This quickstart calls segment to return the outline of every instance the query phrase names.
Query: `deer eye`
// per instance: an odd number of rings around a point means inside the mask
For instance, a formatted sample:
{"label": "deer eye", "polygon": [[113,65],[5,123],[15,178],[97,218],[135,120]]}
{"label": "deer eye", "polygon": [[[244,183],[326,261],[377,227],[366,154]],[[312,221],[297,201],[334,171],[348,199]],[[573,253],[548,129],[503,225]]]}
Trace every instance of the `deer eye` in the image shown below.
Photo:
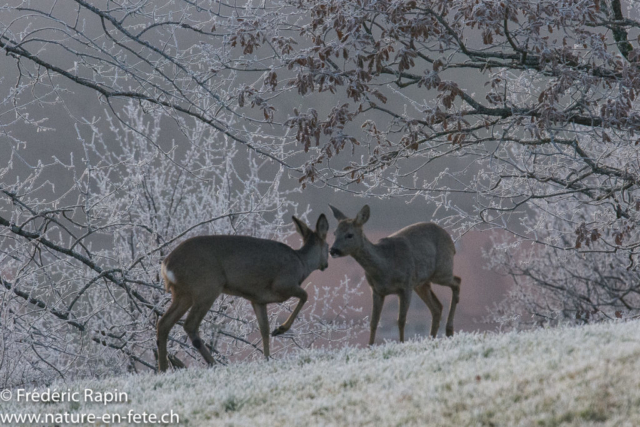
{"label": "deer eye", "polygon": [[350,239],[354,237],[355,236],[351,233],[350,233],[346,235],[345,238]]}

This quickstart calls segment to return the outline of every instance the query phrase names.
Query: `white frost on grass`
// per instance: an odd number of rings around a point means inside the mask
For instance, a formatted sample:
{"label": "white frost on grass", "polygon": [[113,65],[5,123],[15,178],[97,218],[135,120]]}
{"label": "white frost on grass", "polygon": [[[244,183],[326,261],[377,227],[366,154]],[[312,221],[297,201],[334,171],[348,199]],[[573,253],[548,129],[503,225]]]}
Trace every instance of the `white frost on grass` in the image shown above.
{"label": "white frost on grass", "polygon": [[145,375],[51,384],[48,389],[81,391],[87,388],[97,391],[126,391],[129,402],[105,405],[83,402],[36,404],[12,401],[0,405],[0,413],[29,413],[80,412],[126,414],[129,410],[159,414],[171,411],[180,415],[180,425],[276,426],[343,425],[523,426],[592,425],[640,425],[640,321],[631,321],[503,334],[458,334],[451,339],[426,339],[403,344],[391,343],[363,349],[347,348],[335,351],[309,351],[288,359],[238,364],[210,369],[188,369],[162,375]]}

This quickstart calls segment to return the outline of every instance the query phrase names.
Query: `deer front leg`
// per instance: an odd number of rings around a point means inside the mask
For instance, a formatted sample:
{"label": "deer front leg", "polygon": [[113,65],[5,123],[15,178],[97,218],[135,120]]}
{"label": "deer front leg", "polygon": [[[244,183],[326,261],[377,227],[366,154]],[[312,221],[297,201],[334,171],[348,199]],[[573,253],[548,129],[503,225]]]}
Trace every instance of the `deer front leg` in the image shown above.
{"label": "deer front leg", "polygon": [[295,292],[292,296],[299,298],[299,301],[294,310],[284,323],[272,332],[272,336],[276,336],[284,333],[288,331],[291,327],[296,318],[307,300],[308,296],[306,291],[300,287],[296,286]]}
{"label": "deer front leg", "polygon": [[257,319],[263,343],[263,353],[266,359],[269,359],[270,352],[269,345],[269,326],[267,308],[266,304],[262,304],[252,303],[253,308]]}
{"label": "deer front leg", "polygon": [[399,307],[398,324],[399,330],[400,342],[404,342],[404,331],[406,323],[406,318],[411,299],[412,291],[411,287],[407,290],[402,291],[398,294],[399,300]]}
{"label": "deer front leg", "polygon": [[376,330],[379,322],[382,309],[384,301],[385,296],[373,292],[373,307],[370,326],[370,333],[369,346],[373,345],[375,341]]}

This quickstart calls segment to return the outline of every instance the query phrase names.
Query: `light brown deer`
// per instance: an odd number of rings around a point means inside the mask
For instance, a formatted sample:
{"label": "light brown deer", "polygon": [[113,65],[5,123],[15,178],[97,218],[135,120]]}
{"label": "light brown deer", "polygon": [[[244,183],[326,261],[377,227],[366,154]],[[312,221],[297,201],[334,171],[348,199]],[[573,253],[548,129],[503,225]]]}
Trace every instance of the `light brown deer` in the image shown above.
{"label": "light brown deer", "polygon": [[443,307],[431,288],[431,282],[452,288],[452,297],[446,327],[446,336],[453,336],[453,322],[456,306],[459,301],[461,279],[453,274],[454,244],[449,234],[441,227],[433,223],[417,223],[404,228],[374,244],[367,239],[362,228],[370,217],[370,207],[366,204],[354,219],[347,218],[341,211],[330,205],[335,217],[339,221],[335,236],[335,241],[330,251],[332,257],[352,256],[364,269],[366,278],[372,289],[373,305],[371,320],[369,345],[373,345],[385,297],[391,294],[397,294],[399,298],[399,312],[398,321],[400,341],[404,342],[404,332],[406,317],[412,294],[414,290],[426,304],[432,315],[431,336],[436,337],[439,328]]}
{"label": "light brown deer", "polygon": [[244,236],[203,236],[191,238],[183,242],[168,255],[162,264],[162,273],[167,291],[172,292],[172,304],[158,322],[157,329],[158,363],[160,372],[168,368],[167,354],[167,341],[170,330],[191,307],[183,327],[190,339],[209,365],[216,363],[200,338],[198,331],[201,322],[220,293],[243,297],[251,302],[256,315],[263,342],[264,356],[269,358],[269,327],[267,311],[267,303],[283,302],[294,296],[300,300],[293,312],[283,324],[273,331],[273,337],[289,330],[307,299],[307,292],[299,285],[316,269],[325,270],[328,265],[328,246],[325,242],[328,230],[328,221],[323,213],[317,221],[315,232],[304,223],[293,216],[296,229],[303,239],[303,245],[298,251],[280,242]]}

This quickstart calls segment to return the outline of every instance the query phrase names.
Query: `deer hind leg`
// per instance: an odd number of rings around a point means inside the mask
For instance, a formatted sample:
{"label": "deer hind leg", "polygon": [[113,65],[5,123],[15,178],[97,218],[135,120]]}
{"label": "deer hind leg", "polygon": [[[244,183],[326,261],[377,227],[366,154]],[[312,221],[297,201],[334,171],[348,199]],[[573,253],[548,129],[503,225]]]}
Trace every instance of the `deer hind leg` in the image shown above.
{"label": "deer hind leg", "polygon": [[205,298],[193,297],[193,305],[188,315],[183,327],[189,338],[194,346],[200,353],[208,364],[211,365],[215,364],[214,360],[206,346],[200,337],[199,332],[199,326],[213,304],[219,293],[216,293]]}
{"label": "deer hind leg", "polygon": [[452,336],[454,332],[453,321],[456,307],[459,302],[460,296],[460,292],[461,278],[455,275],[453,279],[453,284],[450,286],[452,290],[452,298],[449,312],[446,327],[446,332],[447,336]]}
{"label": "deer hind leg", "polygon": [[167,342],[170,330],[186,312],[191,305],[191,299],[187,296],[179,296],[174,293],[172,303],[163,316],[158,320],[157,327],[158,366],[159,371],[163,372],[167,370],[168,366],[167,353]]}
{"label": "deer hind leg", "polygon": [[370,327],[370,335],[369,344],[370,346],[374,344],[377,327],[379,322],[382,309],[385,297],[382,295],[373,292],[373,306]]}
{"label": "deer hind leg", "polygon": [[398,294],[399,300],[399,313],[398,318],[399,336],[400,342],[404,342],[405,338],[404,333],[406,323],[406,319],[409,306],[411,300],[412,290],[411,288]]}
{"label": "deer hind leg", "polygon": [[454,328],[453,323],[456,307],[459,301],[461,278],[457,276],[450,276],[450,279],[446,281],[437,281],[436,283],[440,284],[444,286],[450,287],[452,291],[452,295],[451,302],[446,325],[446,336],[452,336],[454,332]]}
{"label": "deer hind leg", "polygon": [[272,336],[276,336],[286,332],[290,329],[293,323],[297,317],[303,306],[307,300],[308,296],[306,291],[297,285],[291,295],[291,296],[296,297],[300,300],[299,301],[294,310],[284,323],[272,332]]}
{"label": "deer hind leg", "polygon": [[436,337],[439,329],[443,307],[443,306],[433,291],[432,291],[430,282],[425,282],[425,283],[416,287],[415,290],[419,297],[424,301],[431,313],[432,319],[430,335],[434,338]]}

